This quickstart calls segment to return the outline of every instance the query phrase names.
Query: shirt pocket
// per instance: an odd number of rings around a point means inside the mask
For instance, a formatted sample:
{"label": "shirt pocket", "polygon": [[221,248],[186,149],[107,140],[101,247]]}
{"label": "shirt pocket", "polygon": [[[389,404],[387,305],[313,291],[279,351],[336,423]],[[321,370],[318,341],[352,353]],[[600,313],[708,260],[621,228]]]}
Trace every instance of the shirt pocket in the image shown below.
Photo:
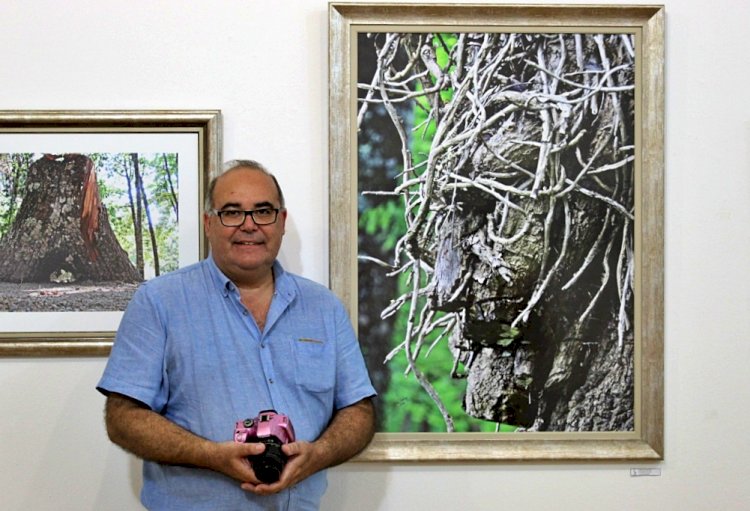
{"label": "shirt pocket", "polygon": [[296,383],[309,391],[318,393],[332,391],[335,381],[335,354],[332,343],[321,339],[309,338],[299,338],[294,341],[296,360]]}

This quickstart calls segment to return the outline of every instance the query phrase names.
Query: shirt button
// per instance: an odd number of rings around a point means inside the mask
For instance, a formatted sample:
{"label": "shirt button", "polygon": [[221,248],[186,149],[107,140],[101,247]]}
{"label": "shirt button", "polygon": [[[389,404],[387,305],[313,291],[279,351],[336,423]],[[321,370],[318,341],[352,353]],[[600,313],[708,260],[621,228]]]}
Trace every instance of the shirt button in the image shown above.
{"label": "shirt button", "polygon": [[264,349],[265,347],[265,343],[261,343],[261,348]]}
{"label": "shirt button", "polygon": [[270,379],[268,380],[270,384],[273,384],[274,382],[272,378],[268,378]]}

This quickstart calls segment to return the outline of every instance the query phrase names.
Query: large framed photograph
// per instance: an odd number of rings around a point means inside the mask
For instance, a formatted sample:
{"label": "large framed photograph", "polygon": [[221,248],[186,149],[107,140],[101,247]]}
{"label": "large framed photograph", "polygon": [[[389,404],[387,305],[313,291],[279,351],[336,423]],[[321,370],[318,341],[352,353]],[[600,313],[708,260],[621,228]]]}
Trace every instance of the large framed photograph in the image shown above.
{"label": "large framed photograph", "polygon": [[0,356],[107,355],[122,313],[139,282],[198,261],[207,251],[201,224],[203,191],[210,173],[220,165],[220,112],[215,110],[180,110],[172,111],[0,111]]}
{"label": "large framed photograph", "polygon": [[330,217],[331,287],[348,305],[378,394],[378,434],[359,460],[660,460],[663,456],[663,222],[664,8],[659,6],[331,3],[330,8]]}

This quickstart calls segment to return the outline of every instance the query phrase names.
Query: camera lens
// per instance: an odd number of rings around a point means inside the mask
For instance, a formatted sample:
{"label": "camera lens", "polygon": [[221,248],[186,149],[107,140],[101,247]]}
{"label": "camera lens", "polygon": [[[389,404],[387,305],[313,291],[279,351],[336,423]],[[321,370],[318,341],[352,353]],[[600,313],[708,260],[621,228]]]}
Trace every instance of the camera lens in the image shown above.
{"label": "camera lens", "polygon": [[281,450],[281,444],[274,439],[264,439],[260,441],[266,445],[265,451],[258,455],[250,457],[254,472],[261,482],[269,484],[278,481],[286,461],[286,456]]}

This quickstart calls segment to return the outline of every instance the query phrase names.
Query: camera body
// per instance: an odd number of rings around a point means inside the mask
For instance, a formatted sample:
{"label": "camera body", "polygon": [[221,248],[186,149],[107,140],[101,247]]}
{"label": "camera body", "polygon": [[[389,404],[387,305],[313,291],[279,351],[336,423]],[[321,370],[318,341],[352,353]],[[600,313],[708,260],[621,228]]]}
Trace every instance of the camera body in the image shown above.
{"label": "camera body", "polygon": [[265,443],[265,450],[261,454],[248,457],[259,480],[269,484],[278,480],[287,460],[286,455],[281,451],[281,446],[295,441],[295,433],[290,419],[285,415],[277,413],[275,410],[269,409],[260,412],[257,417],[237,421],[234,434],[234,441],[240,443]]}

